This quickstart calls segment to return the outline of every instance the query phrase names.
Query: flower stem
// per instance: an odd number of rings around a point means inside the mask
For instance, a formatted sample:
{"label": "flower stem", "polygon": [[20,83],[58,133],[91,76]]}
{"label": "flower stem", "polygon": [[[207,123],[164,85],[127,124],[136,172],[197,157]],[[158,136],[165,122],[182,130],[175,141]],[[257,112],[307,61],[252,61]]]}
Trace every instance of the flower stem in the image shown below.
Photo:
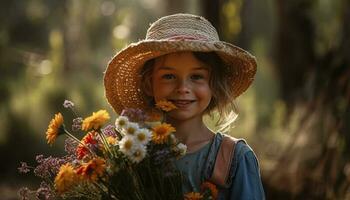
{"label": "flower stem", "polygon": [[79,144],[84,146],[85,148],[89,150],[89,152],[93,155],[97,155],[87,146],[85,146],[87,145],[83,143],[73,135],[64,128],[63,127],[64,132],[67,136],[71,138],[75,141],[79,143]]}
{"label": "flower stem", "polygon": [[114,155],[111,150],[107,141],[104,135],[104,134],[101,133],[99,129],[98,131],[97,131],[101,139],[101,141],[110,155],[113,156]]}

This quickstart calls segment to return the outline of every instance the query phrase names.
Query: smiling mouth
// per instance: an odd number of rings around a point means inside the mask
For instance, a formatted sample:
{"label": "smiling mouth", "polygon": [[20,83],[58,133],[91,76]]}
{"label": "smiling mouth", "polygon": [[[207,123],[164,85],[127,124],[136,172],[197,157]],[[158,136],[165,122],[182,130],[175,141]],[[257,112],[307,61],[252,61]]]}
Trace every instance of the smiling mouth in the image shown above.
{"label": "smiling mouth", "polygon": [[169,100],[176,105],[176,106],[180,108],[182,107],[186,107],[186,106],[190,105],[190,104],[195,102],[195,100]]}

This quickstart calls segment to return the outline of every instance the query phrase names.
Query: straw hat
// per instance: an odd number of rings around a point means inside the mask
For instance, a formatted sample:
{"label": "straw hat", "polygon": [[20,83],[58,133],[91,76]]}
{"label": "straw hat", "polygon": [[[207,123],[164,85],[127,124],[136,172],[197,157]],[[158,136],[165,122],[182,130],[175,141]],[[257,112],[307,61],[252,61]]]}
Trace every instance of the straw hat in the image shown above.
{"label": "straw hat", "polygon": [[175,14],[160,18],[149,27],[145,39],[135,43],[132,43],[115,55],[109,63],[105,73],[104,79],[105,93],[107,100],[117,113],[121,113],[124,108],[146,108],[147,106],[143,100],[142,93],[140,89],[140,80],[139,71],[146,61],[159,56],[175,52],[183,51],[216,52],[226,65],[231,68],[229,78],[232,79],[232,86],[236,97],[243,93],[249,87],[253,80],[256,72],[256,58],[246,51],[238,47],[228,43],[220,41],[216,29],[204,18],[199,16],[188,14]]}

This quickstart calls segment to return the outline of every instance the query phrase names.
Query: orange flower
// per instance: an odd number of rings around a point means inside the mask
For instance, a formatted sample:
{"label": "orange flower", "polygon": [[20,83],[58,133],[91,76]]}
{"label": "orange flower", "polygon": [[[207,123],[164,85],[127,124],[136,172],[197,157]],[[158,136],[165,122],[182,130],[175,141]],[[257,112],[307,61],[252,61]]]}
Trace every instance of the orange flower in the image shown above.
{"label": "orange flower", "polygon": [[61,113],[55,114],[55,117],[51,120],[47,130],[46,133],[46,135],[47,143],[51,145],[54,143],[58,135],[62,134],[63,132],[60,131],[60,129],[63,125],[64,119],[63,121],[63,117]]}
{"label": "orange flower", "polygon": [[162,118],[162,116],[160,112],[153,111],[149,113],[148,112],[147,121],[152,121],[150,122],[156,121],[160,121]]}
{"label": "orange flower", "polygon": [[100,158],[95,158],[84,164],[82,166],[78,168],[77,173],[78,174],[83,176],[83,178],[87,179],[93,182],[95,181],[104,174],[106,166],[106,163],[104,159]]}
{"label": "orange flower", "polygon": [[211,195],[214,200],[217,199],[218,193],[218,191],[216,185],[208,181],[204,181],[206,182],[203,182],[201,186],[201,190],[204,192],[205,190],[209,190],[210,191]]}
{"label": "orange flower", "polygon": [[156,102],[156,107],[166,112],[168,112],[177,108],[172,102],[166,100],[163,100]]}
{"label": "orange flower", "polygon": [[82,130],[87,131],[91,130],[92,129],[98,130],[101,126],[105,124],[105,122],[109,120],[111,118],[106,110],[100,110],[97,112],[93,112],[92,116],[88,117],[83,120],[82,129]]}
{"label": "orange flower", "polygon": [[59,172],[55,178],[54,183],[54,185],[57,191],[61,194],[67,191],[75,184],[79,181],[79,177],[74,170],[72,166],[68,163],[66,164],[61,166]]}
{"label": "orange flower", "polygon": [[186,200],[200,200],[204,197],[199,193],[193,192],[189,192],[191,193],[188,193],[184,195],[185,199]]}
{"label": "orange flower", "polygon": [[165,143],[168,138],[169,135],[173,132],[175,132],[175,128],[171,126],[172,125],[165,123],[163,123],[154,127],[153,128],[152,140],[157,144],[161,144]]}

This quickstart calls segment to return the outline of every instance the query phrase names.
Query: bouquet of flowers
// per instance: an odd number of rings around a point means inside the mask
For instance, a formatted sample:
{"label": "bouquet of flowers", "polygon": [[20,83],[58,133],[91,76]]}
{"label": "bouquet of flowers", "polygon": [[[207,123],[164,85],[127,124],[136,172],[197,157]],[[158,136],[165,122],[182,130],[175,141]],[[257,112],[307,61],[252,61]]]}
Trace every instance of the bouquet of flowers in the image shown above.
{"label": "bouquet of flowers", "polygon": [[[106,110],[100,110],[85,119],[77,116],[72,102],[66,100],[63,105],[71,110],[76,117],[73,121],[70,132],[66,127],[63,116],[60,112],[51,120],[46,133],[47,144],[52,145],[58,136],[63,135],[69,136],[65,142],[66,155],[62,157],[57,157],[38,155],[35,160],[39,163],[35,168],[22,161],[19,172],[26,173],[33,169],[35,175],[43,179],[40,187],[36,190],[30,190],[25,187],[20,189],[19,194],[23,200],[35,195],[37,199],[90,199],[149,200],[166,199],[205,200],[216,199],[217,191],[215,184],[203,182],[201,193],[192,192],[184,195],[182,193],[182,177],[180,171],[174,166],[174,160],[180,157],[186,153],[186,146],[178,141],[174,135],[175,128],[165,122],[165,113],[177,108],[171,102],[161,101],[156,104],[158,111],[147,114],[139,109],[125,109],[117,118],[114,125],[104,125],[111,118]],[[75,135],[82,131],[84,135],[80,140]]]}
{"label": "bouquet of flowers", "polygon": [[[175,168],[173,160],[186,153],[186,146],[178,142],[174,135],[175,128],[163,122],[161,112],[146,115],[142,110],[129,108],[123,111],[115,121],[115,125],[110,125],[103,127],[110,118],[109,114],[104,110],[100,110],[85,119],[78,117],[73,120],[71,133],[65,126],[63,117],[60,112],[52,119],[46,133],[46,137],[48,144],[52,145],[58,136],[63,135],[68,136],[65,143],[66,156],[56,158],[39,155],[36,159],[39,165],[34,168],[23,162],[19,170],[26,173],[33,168],[35,174],[43,179],[40,188],[34,192],[26,188],[22,188],[19,192],[24,200],[35,193],[39,199],[69,198],[92,199],[126,199],[130,200],[183,199],[181,180],[181,173]],[[169,102],[163,101],[157,103],[157,107],[164,112],[177,108]],[[72,132],[84,131],[85,136],[79,140]],[[74,113],[73,102],[65,101],[64,106],[71,109]]]}

